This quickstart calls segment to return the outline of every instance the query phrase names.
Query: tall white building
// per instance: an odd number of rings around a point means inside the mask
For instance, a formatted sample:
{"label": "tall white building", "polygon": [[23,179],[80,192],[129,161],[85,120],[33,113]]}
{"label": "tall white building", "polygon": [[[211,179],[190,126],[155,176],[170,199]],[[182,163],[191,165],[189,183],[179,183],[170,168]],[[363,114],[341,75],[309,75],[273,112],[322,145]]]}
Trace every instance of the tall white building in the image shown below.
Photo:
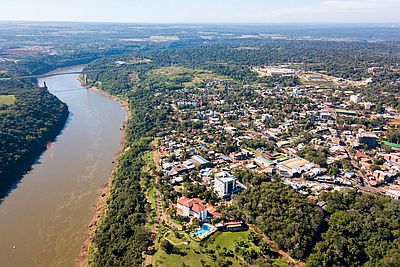
{"label": "tall white building", "polygon": [[222,197],[231,194],[236,188],[236,177],[229,173],[225,171],[221,171],[223,172],[220,172],[215,175],[214,186],[214,190],[218,195]]}

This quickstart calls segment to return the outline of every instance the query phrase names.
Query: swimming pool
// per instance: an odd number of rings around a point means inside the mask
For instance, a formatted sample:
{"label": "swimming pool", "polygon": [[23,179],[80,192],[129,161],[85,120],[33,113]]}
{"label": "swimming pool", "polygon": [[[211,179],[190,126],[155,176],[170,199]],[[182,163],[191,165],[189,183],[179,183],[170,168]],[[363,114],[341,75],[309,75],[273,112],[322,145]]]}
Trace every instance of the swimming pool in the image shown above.
{"label": "swimming pool", "polygon": [[200,238],[203,238],[209,234],[214,228],[214,227],[208,224],[203,224],[201,228],[195,232],[194,231],[193,236],[196,236]]}

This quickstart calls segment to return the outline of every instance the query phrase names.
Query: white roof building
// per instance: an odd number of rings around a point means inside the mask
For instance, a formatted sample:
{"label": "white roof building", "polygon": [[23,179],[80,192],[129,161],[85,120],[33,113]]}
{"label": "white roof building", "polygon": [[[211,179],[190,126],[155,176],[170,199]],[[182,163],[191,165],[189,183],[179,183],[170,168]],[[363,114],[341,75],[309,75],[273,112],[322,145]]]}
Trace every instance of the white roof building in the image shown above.
{"label": "white roof building", "polygon": [[214,186],[214,190],[219,196],[223,197],[232,193],[236,188],[236,177],[229,173],[225,171],[221,171],[223,172],[220,172],[215,175]]}

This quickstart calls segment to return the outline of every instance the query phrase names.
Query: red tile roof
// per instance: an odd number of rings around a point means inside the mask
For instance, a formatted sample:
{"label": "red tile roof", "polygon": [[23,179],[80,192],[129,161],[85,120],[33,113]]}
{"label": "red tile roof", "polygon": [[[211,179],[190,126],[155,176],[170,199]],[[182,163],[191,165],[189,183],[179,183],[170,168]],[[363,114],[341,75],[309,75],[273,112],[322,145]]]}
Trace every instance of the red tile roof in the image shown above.
{"label": "red tile roof", "polygon": [[367,157],[365,153],[361,151],[356,151],[355,157],[358,158],[363,158]]}
{"label": "red tile roof", "polygon": [[178,200],[178,204],[180,204],[186,207],[190,208],[191,204],[191,199],[188,198],[183,196],[184,197],[179,198]]}
{"label": "red tile roof", "polygon": [[206,206],[202,205],[201,202],[202,202],[201,199],[197,198],[190,199],[184,196],[179,199],[178,200],[178,204],[180,204],[186,207],[191,209],[195,212],[198,213],[204,210],[206,210]]}
{"label": "red tile roof", "polygon": [[207,209],[208,213],[212,215],[213,217],[217,217],[217,218],[221,217],[222,214],[218,212],[217,211],[215,207],[213,206],[208,206]]}
{"label": "red tile roof", "polygon": [[195,212],[197,213],[201,213],[199,212],[206,210],[206,206],[203,205],[199,203],[194,203],[191,209]]}

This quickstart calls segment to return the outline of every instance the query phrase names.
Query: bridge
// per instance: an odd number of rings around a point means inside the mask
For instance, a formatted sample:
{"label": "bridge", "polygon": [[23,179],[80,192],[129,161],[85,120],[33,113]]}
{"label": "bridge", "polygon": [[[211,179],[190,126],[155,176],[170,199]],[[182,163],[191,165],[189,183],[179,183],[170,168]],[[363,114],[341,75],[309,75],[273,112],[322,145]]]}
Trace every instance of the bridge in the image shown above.
{"label": "bridge", "polygon": [[[55,73],[50,73],[38,75],[32,75],[17,77],[21,79],[36,78],[44,78],[48,77],[64,75],[75,74],[81,74],[84,72],[82,71],[71,71],[67,72]],[[85,73],[90,73],[94,71],[92,71],[85,71]]]}
{"label": "bridge", "polygon": [[52,90],[49,92],[54,93],[60,93],[64,92],[77,91],[85,91],[90,89],[86,88],[82,87],[83,88],[70,88],[59,90]]}

